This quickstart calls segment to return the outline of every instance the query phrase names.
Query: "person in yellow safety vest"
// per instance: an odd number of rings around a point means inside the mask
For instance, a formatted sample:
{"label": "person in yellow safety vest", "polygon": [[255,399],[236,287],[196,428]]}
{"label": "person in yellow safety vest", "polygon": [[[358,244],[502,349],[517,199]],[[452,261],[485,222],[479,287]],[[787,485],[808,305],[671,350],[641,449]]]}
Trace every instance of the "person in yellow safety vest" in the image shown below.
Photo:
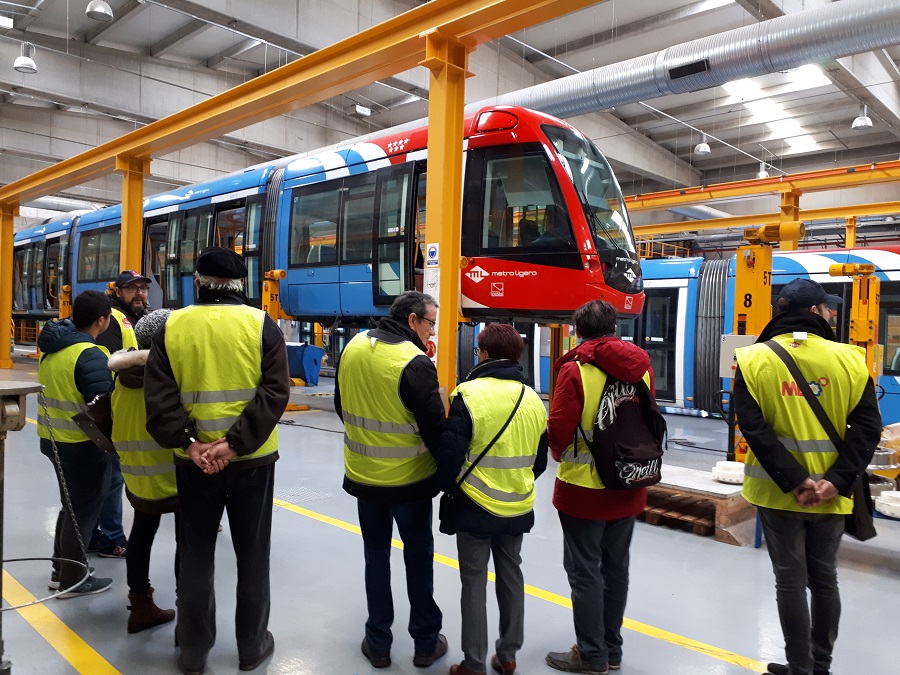
{"label": "person in yellow safety vest", "polygon": [[[178,514],[178,501],[172,449],[161,448],[146,430],[146,415],[144,399],[144,374],[152,336],[165,322],[171,310],[161,309],[146,314],[135,324],[134,333],[139,349],[122,349],[110,355],[109,368],[116,375],[111,396],[113,425],[111,439],[119,456],[127,496],[134,509],[134,514],[126,562],[126,571],[129,590],[130,613],[127,628],[130,634],[171,621],[175,618],[175,609],[162,609],[155,604],[149,574],[152,545],[163,513],[174,513],[177,532]],[[178,557],[176,536],[176,562]]]}
{"label": "person in yellow safety vest", "polygon": [[[486,600],[488,562],[493,554],[501,631],[490,664],[495,671],[512,675],[516,668],[516,655],[524,641],[524,581],[521,566],[522,536],[534,526],[535,479],[545,471],[547,463],[547,413],[543,402],[533,389],[523,385],[523,369],[519,362],[525,345],[519,332],[510,324],[490,324],[478,333],[478,364],[450,396],[451,406],[438,457],[440,487],[454,495],[449,512],[441,512],[441,532],[456,532],[461,585],[462,663],[451,666],[450,675],[484,675],[487,671],[488,635]],[[473,467],[457,490],[458,481],[474,463]],[[496,436],[494,444],[478,459]]]}
{"label": "person in yellow safety vest", "polygon": [[[819,283],[806,279],[794,279],[781,290],[778,301],[779,313],[765,327],[754,345],[736,350],[738,366],[735,375],[733,399],[741,432],[751,448],[746,460],[743,496],[757,507],[776,579],[776,600],[784,638],[787,664],[770,663],[767,671],[776,675],[829,675],[841,609],[835,562],[846,515],[852,511],[852,502],[846,497],[853,483],[870,462],[879,440],[882,426],[873,384],[861,347],[838,343],[828,321],[841,298],[827,293]],[[791,355],[844,442],[838,452],[780,357],[764,343],[770,339],[780,344]],[[806,595],[810,588],[812,612]]]}
{"label": "person in yellow safety vest", "polygon": [[[116,280],[112,293],[108,294],[112,308],[110,327],[96,341],[111,354],[123,349],[138,349],[134,329],[139,319],[150,309],[147,300],[151,279],[133,270],[122,270]],[[97,525],[92,534],[88,550],[102,557],[115,558],[126,558],[128,542],[122,524],[122,491],[124,480],[120,469],[118,457],[113,455],[109,492],[105,495]]]}
{"label": "person in yellow safety vest", "polygon": [[629,583],[629,552],[636,519],[646,505],[646,488],[630,490],[607,490],[600,479],[591,453],[580,435],[592,433],[608,375],[632,385],[644,379],[655,396],[649,356],[645,350],[616,336],[617,311],[607,302],[595,300],[578,307],[573,317],[576,334],[583,341],[554,363],[557,377],[548,423],[549,452],[559,464],[553,499],[563,532],[564,566],[570,584],[576,644],[567,652],[549,652],[546,657],[547,664],[556,670],[579,673],[604,673],[621,667],[623,650],[622,627]]}
{"label": "person in yellow safety vest", "polygon": [[413,290],[399,295],[377,328],[354,337],[341,354],[335,381],[335,410],[344,422],[345,491],[357,498],[358,513],[365,553],[365,579],[368,614],[361,651],[375,668],[389,667],[394,613],[390,579],[390,564],[393,521],[397,522],[403,548],[410,608],[409,632],[414,640],[414,665],[426,668],[447,652],[447,639],[441,634],[442,614],[434,600],[433,564],[432,499],[436,493],[435,472],[441,426],[446,416],[434,363],[425,355],[425,344],[434,332],[438,306],[433,297]]}
{"label": "person in yellow safety vest", "polygon": [[214,577],[217,528],[226,508],[237,564],[236,632],[240,670],[253,670],[274,653],[274,638],[267,628],[271,604],[270,561],[274,468],[278,455],[277,424],[290,398],[290,384],[286,348],[280,328],[267,314],[248,305],[242,286],[248,270],[242,256],[229,249],[210,247],[203,250],[196,260],[197,304],[174,311],[154,335],[145,370],[146,429],[160,446],[175,448],[175,468],[180,507],[177,639],[181,650],[178,663],[184,673],[203,673],[216,635]]}
{"label": "person in yellow safety vest", "polygon": [[74,587],[85,575],[85,567],[60,562],[60,558],[88,564],[77,535],[86,542],[99,516],[103,496],[110,479],[111,456],[98,448],[72,419],[96,397],[107,394],[111,385],[111,375],[107,366],[108,352],[96,344],[96,339],[110,324],[109,300],[99,291],[85,291],[77,296],[72,304],[72,319],[52,320],[47,322],[38,339],[41,356],[38,368],[38,381],[44,388],[39,403],[37,432],[40,439],[40,450],[53,464],[62,495],[64,479],[74,512],[70,514],[64,502],[56,524],[50,590],[62,589],[61,598],[73,598],[107,591],[113,581],[109,578],[88,577],[84,584]]}

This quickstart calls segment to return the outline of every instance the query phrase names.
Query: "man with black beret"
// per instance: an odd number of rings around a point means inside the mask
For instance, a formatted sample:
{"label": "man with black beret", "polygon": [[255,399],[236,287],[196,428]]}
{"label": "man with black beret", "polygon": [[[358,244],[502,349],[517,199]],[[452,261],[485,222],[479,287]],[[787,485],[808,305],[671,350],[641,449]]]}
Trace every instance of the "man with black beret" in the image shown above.
{"label": "man with black beret", "polygon": [[241,256],[228,248],[209,247],[198,256],[195,269],[198,303],[173,312],[165,325],[154,334],[145,374],[145,397],[148,431],[162,447],[175,447],[176,478],[181,509],[179,524],[180,568],[176,636],[181,649],[179,663],[184,673],[204,673],[209,652],[215,641],[214,565],[217,527],[226,508],[238,569],[236,623],[239,669],[253,670],[274,652],[274,639],[267,629],[270,605],[269,563],[275,462],[279,456],[276,426],[288,402],[290,387],[285,341],[277,324],[263,311],[247,306],[242,284],[248,270]]}

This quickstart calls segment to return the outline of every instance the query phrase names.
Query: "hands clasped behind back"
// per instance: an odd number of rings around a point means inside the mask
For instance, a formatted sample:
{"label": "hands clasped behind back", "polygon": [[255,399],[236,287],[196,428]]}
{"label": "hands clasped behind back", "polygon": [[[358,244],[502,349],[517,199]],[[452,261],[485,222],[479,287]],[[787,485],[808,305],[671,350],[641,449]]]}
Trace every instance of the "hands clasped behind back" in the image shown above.
{"label": "hands clasped behind back", "polygon": [[210,443],[194,442],[187,448],[187,453],[194,463],[206,474],[215,474],[227,467],[231,459],[236,456],[236,452],[230,448],[226,439],[222,438]]}

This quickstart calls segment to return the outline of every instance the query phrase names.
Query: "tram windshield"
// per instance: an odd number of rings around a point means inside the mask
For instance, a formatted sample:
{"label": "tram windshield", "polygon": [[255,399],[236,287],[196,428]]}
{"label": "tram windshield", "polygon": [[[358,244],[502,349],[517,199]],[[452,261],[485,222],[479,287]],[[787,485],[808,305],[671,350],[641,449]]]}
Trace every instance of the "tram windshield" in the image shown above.
{"label": "tram windshield", "polygon": [[611,168],[596,146],[575,130],[542,124],[542,129],[552,143],[576,189],[594,238],[594,242],[598,251],[613,249],[635,252],[634,238],[620,189]]}

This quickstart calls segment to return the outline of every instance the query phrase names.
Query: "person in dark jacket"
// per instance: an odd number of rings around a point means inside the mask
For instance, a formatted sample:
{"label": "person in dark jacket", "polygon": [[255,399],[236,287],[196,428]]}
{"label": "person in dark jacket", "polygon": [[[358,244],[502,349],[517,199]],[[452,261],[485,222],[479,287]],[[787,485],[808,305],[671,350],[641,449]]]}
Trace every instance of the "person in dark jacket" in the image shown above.
{"label": "person in dark jacket", "polygon": [[433,565],[432,500],[436,492],[434,455],[438,452],[441,426],[446,416],[434,365],[425,354],[425,344],[434,332],[438,305],[431,296],[410,290],[393,301],[389,316],[381,320],[377,328],[353,338],[342,353],[335,381],[335,410],[344,422],[345,491],[357,498],[359,520],[365,552],[365,580],[368,614],[361,651],[376,669],[389,666],[394,614],[390,580],[391,536],[395,520],[403,543],[410,614],[408,629],[414,641],[414,665],[427,667],[447,652],[447,640],[440,632],[443,617],[433,597]]}
{"label": "person in dark jacket", "polygon": [[[836,563],[846,515],[852,512],[851,487],[870,462],[878,443],[882,426],[875,390],[861,347],[838,343],[828,322],[832,313],[830,305],[842,302],[840,297],[828,295],[821,285],[809,279],[795,279],[781,290],[778,301],[780,312],[765,327],[754,345],[738,349],[733,398],[741,432],[749,444],[742,495],[757,506],[776,580],[776,597],[788,664],[770,663],[767,670],[774,675],[828,675],[841,612]],[[783,348],[798,367],[843,442],[836,448],[779,356],[765,342],[772,340]]]}
{"label": "person in dark jacket", "polygon": [[591,434],[609,375],[630,385],[645,381],[654,394],[649,355],[641,348],[616,336],[616,310],[608,303],[596,299],[580,307],[574,314],[575,334],[584,341],[560,358],[554,366],[557,377],[548,426],[550,453],[559,463],[553,502],[558,511],[564,538],[564,566],[570,583],[576,643],[569,652],[550,652],[546,658],[547,664],[557,670],[579,673],[602,673],[621,667],[623,642],[621,633],[629,581],[629,551],[636,518],[646,506],[646,488],[613,491],[605,489],[581,433]]}
{"label": "person in dark jacket", "polygon": [[202,673],[215,639],[214,569],[217,528],[226,508],[237,564],[236,632],[240,670],[254,670],[274,652],[274,639],[268,628],[270,605],[270,554],[275,462],[278,458],[277,424],[291,395],[286,349],[280,327],[266,314],[247,305],[242,282],[248,271],[242,257],[229,249],[210,247],[202,251],[196,262],[197,304],[174,311],[153,338],[145,372],[145,400],[148,432],[160,446],[175,448],[176,480],[180,506],[177,638],[181,649],[179,662],[184,673]]}
{"label": "person in dark jacket", "polygon": [[[72,419],[76,413],[83,411],[94,398],[109,393],[112,378],[107,366],[108,352],[96,344],[96,338],[109,326],[110,306],[104,295],[96,291],[85,291],[76,297],[72,306],[72,319],[48,321],[37,340],[42,355],[38,368],[38,380],[45,387],[39,399],[38,430],[41,451],[55,466],[62,505],[57,521],[54,541],[53,568],[50,585],[51,590],[64,589],[61,598],[72,598],[107,591],[113,580],[88,576],[85,582],[75,587],[87,567],[60,562],[64,559],[87,563],[73,520],[74,515],[82,541],[87,541],[99,515],[102,499],[110,479],[111,456],[98,448]],[[66,488],[74,513],[70,513],[65,502]]]}
{"label": "person in dark jacket", "polygon": [[161,309],[146,314],[137,323],[134,330],[139,349],[115,351],[109,358],[109,369],[116,374],[111,396],[113,421],[112,440],[119,455],[126,495],[134,510],[126,562],[130,612],[127,628],[129,633],[134,633],[174,620],[175,610],[162,609],[155,604],[149,574],[152,545],[163,513],[174,513],[176,525],[175,573],[177,578],[178,557],[177,544],[178,500],[172,450],[158,446],[146,430],[146,415],[144,399],[144,374],[152,336],[165,322],[171,310]]}
{"label": "person in dark jacket", "polygon": [[547,459],[546,408],[537,393],[523,384],[523,369],[519,363],[525,344],[519,332],[509,324],[488,324],[477,336],[479,363],[451,395],[450,413],[441,440],[438,478],[443,489],[454,495],[449,511],[441,514],[442,532],[456,531],[461,585],[462,649],[466,659],[450,668],[451,675],[485,675],[488,645],[486,598],[488,563],[492,555],[496,574],[496,592],[500,616],[499,635],[491,662],[494,671],[510,675],[516,670],[516,655],[524,641],[524,581],[521,569],[522,536],[533,527],[534,480],[546,470]]}
{"label": "person in dark jacket", "polygon": [[[111,355],[123,349],[137,348],[133,329],[139,320],[149,309],[147,302],[150,279],[133,270],[123,270],[117,278],[112,292],[108,294],[112,308],[112,314],[109,326],[97,339],[98,344],[105,347]],[[122,524],[122,490],[124,482],[117,455],[113,455],[109,490],[104,497],[99,518],[91,537],[89,551],[108,558],[126,558],[128,542]]]}

